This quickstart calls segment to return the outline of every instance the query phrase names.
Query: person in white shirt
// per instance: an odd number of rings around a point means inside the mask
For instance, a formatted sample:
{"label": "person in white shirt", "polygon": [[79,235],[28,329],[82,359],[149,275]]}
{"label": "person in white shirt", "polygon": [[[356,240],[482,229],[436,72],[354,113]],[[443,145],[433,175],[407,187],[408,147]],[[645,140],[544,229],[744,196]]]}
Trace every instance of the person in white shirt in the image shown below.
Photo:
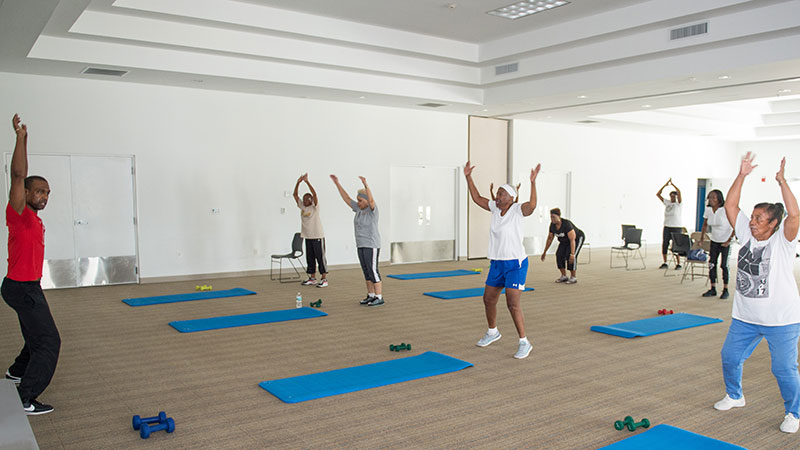
{"label": "person in white shirt", "polygon": [[[308,279],[300,284],[304,285],[315,285],[321,288],[328,287],[325,237],[319,214],[318,196],[310,182],[307,173],[298,178],[293,193],[294,200],[301,211],[301,236],[305,241],[306,246],[307,268]],[[298,191],[301,182],[305,182],[311,192],[304,194],[301,202]],[[321,275],[321,279],[318,284],[315,277],[317,264]]]}
{"label": "person in white shirt", "polygon": [[800,224],[800,210],[796,199],[789,187],[784,176],[785,157],[781,162],[776,178],[784,201],[786,216],[784,220],[784,206],[780,203],[760,203],[755,206],[749,219],[738,207],[744,178],[757,166],[753,164],[754,155],[748,152],[741,162],[740,170],[728,193],[728,200],[724,206],[729,222],[734,223],[736,235],[741,245],[738,257],[738,267],[730,327],[721,351],[722,368],[726,391],[725,397],[714,405],[715,409],[723,411],[746,405],[742,390],[742,365],[764,337],[768,342],[771,358],[771,367],[784,402],[785,415],[779,430],[789,433],[797,432],[800,425],[800,376],[798,372],[798,339],[800,335],[800,296],[793,272],[795,253],[795,242]]}
{"label": "person in white shirt", "polygon": [[524,318],[520,300],[521,292],[525,289],[528,261],[523,245],[523,233],[522,220],[533,213],[537,203],[535,180],[542,166],[538,165],[530,172],[531,192],[529,201],[521,204],[515,202],[516,192],[512,186],[505,184],[498,189],[495,201],[491,201],[481,196],[471,176],[474,168],[469,161],[465,164],[464,172],[472,200],[481,208],[491,212],[492,216],[489,242],[488,257],[490,261],[490,269],[486,282],[483,299],[489,330],[475,345],[485,347],[501,338],[496,321],[499,296],[504,288],[506,292],[506,302],[519,336],[519,346],[513,358],[524,359],[531,353],[532,346],[526,336],[524,325]]}
{"label": "person in white shirt", "polygon": [[[663,263],[658,269],[668,269],[667,256],[667,252],[672,237],[672,233],[682,233],[681,219],[682,213],[681,209],[682,205],[682,198],[680,190],[672,181],[671,177],[659,190],[656,195],[659,200],[665,205],[665,214],[662,241],[662,253]],[[662,197],[663,190],[671,184],[676,189],[669,193],[671,199],[667,200]],[[675,255],[676,261],[676,270],[681,268],[679,255]]]}
{"label": "person in white shirt", "polygon": [[[721,190],[714,189],[707,196],[707,206],[703,214],[704,221],[702,226],[699,244],[703,245],[709,225],[711,226],[709,268],[710,289],[701,296],[706,297],[716,297],[717,266],[722,269],[723,289],[720,298],[726,300],[729,296],[728,288],[729,274],[728,269],[729,245],[734,236],[733,229],[728,220],[724,207],[725,200]],[[721,255],[721,262],[717,265],[717,260]]]}

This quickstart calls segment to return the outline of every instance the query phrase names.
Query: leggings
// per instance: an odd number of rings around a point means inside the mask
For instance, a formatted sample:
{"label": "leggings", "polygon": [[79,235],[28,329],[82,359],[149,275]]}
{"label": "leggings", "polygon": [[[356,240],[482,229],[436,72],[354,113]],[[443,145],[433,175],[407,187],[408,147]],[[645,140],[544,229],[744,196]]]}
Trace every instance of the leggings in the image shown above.
{"label": "leggings", "polygon": [[721,262],[718,264],[722,271],[722,275],[723,283],[727,285],[729,280],[728,261],[730,246],[723,246],[722,243],[711,241],[709,264],[709,278],[712,284],[715,284],[717,280],[717,259],[721,254]]}

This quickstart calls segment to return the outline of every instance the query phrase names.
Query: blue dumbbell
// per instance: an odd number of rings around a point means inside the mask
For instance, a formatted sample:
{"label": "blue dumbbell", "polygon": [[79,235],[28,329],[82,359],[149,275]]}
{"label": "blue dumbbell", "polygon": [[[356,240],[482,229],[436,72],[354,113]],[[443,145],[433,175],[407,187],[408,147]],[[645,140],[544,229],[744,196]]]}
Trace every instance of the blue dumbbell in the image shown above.
{"label": "blue dumbbell", "polygon": [[163,423],[167,421],[167,417],[164,411],[158,413],[158,416],[145,418],[142,418],[138,415],[134,415],[132,419],[133,430],[139,430],[142,424]]}
{"label": "blue dumbbell", "polygon": [[175,429],[175,424],[173,418],[167,418],[165,422],[156,424],[151,426],[145,423],[141,425],[140,435],[142,439],[147,439],[152,432],[164,430],[168,433],[172,433]]}

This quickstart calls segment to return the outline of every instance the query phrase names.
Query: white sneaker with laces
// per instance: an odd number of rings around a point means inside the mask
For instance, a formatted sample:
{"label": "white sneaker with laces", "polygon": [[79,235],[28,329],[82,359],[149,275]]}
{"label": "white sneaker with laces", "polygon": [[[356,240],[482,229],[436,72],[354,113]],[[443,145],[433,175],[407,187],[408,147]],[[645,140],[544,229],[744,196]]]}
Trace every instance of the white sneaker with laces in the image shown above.
{"label": "white sneaker with laces", "polygon": [[800,419],[796,418],[792,413],[787,413],[780,427],[780,431],[787,433],[796,433],[800,427]]}
{"label": "white sneaker with laces", "polygon": [[486,347],[492,343],[500,339],[502,335],[498,332],[495,334],[490,334],[487,330],[487,332],[476,344],[477,346],[482,347]]}
{"label": "white sneaker with laces", "polygon": [[519,343],[518,351],[514,354],[514,358],[519,359],[523,359],[527,357],[532,350],[532,345],[529,341],[524,341]]}
{"label": "white sneaker with laces", "polygon": [[562,276],[555,280],[556,283],[563,283],[568,281],[570,279],[566,276]]}
{"label": "white sneaker with laces", "polygon": [[733,399],[727,395],[721,400],[714,404],[714,409],[721,411],[726,411],[731,409],[735,407],[744,407],[746,404],[744,396],[739,399]]}
{"label": "white sneaker with laces", "polygon": [[327,279],[322,279],[317,286],[319,288],[323,288],[328,286],[328,282]]}
{"label": "white sneaker with laces", "polygon": [[564,282],[567,284],[574,284],[578,282],[577,278],[573,277],[569,277],[567,281]]}

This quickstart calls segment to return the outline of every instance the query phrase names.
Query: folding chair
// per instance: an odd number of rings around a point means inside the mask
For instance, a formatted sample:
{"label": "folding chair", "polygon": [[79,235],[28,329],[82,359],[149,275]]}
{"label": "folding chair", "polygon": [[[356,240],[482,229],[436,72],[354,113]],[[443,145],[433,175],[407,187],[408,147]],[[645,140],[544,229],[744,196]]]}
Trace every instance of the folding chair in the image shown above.
{"label": "folding chair", "polygon": [[[644,257],[642,256],[641,249],[642,246],[641,241],[642,230],[635,228],[624,228],[624,236],[623,234],[624,245],[619,247],[612,247],[610,257],[610,268],[618,268],[625,267],[626,270],[642,270],[646,268]],[[631,269],[629,266],[629,259],[635,259],[636,254],[641,261],[643,267],[636,269]],[[624,266],[614,266],[613,263],[615,252],[618,257],[621,256],[625,261]]]}
{"label": "folding chair", "polygon": [[[710,246],[710,239],[707,234],[702,246],[698,243],[702,232],[693,232],[690,239],[692,244],[691,247],[692,252],[687,256],[683,275],[681,279],[681,284],[687,276],[690,276],[692,281],[694,280],[695,276],[700,277],[704,277],[708,284],[708,270]],[[701,250],[706,257],[702,259],[690,258],[691,254],[696,250]],[[700,270],[699,273],[695,273],[695,266],[700,266]]]}
{"label": "folding chair", "polygon": [[[291,253],[280,255],[271,255],[270,279],[273,281],[277,280],[282,283],[300,280],[302,276],[295,265],[294,261],[297,261],[301,269],[305,270],[302,262],[300,259],[304,253],[302,249],[303,238],[302,238],[300,233],[295,233],[291,245]],[[288,260],[297,275],[286,278],[282,278],[282,262],[285,258]],[[277,261],[279,265],[279,273],[277,278],[274,277],[274,265]]]}
{"label": "folding chair", "polygon": [[[687,259],[692,246],[691,240],[688,234],[680,233],[671,233],[671,245],[669,250],[673,256],[683,257]],[[669,267],[667,267],[664,272],[664,276],[677,276],[677,274],[673,275],[669,275]]]}

